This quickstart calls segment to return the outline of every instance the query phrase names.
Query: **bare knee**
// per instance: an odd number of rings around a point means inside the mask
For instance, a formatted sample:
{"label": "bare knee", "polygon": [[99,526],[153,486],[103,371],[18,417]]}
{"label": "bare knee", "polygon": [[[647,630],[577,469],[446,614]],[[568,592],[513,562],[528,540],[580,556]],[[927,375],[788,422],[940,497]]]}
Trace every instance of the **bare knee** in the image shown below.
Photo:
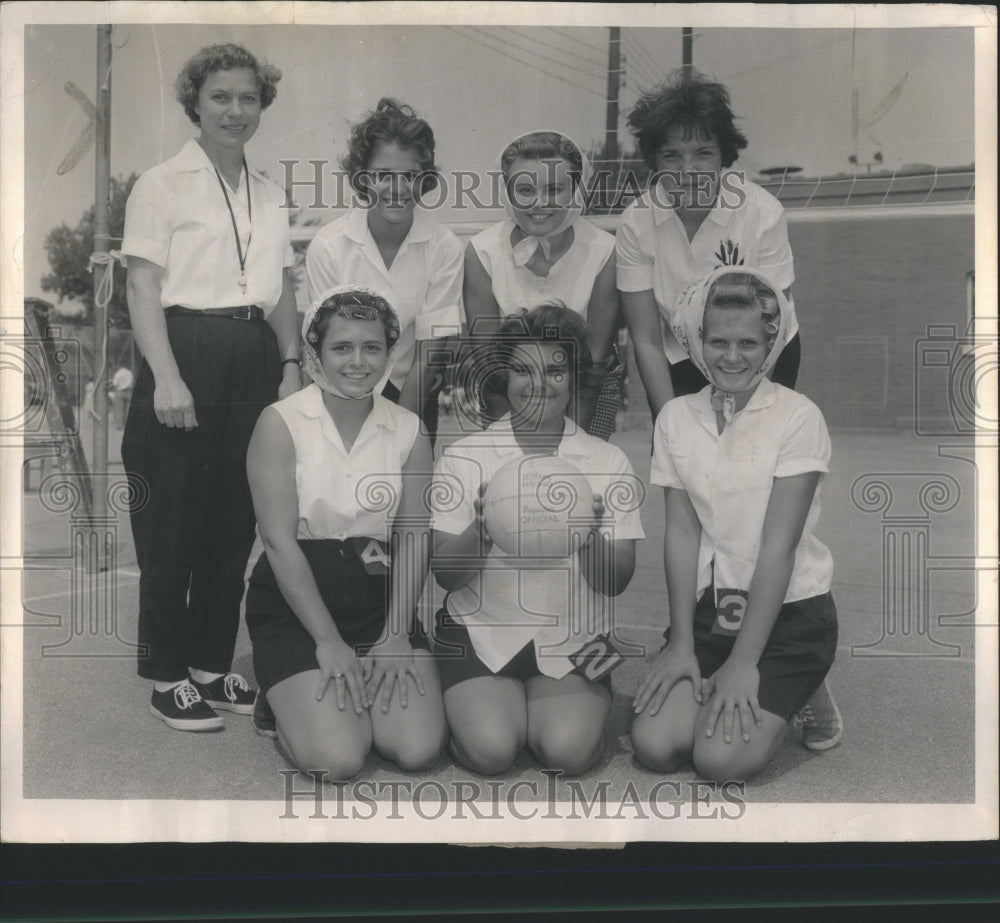
{"label": "bare knee", "polygon": [[728,743],[714,738],[697,741],[694,747],[692,759],[696,773],[707,780],[718,782],[749,779],[763,768],[767,762],[767,755],[750,750],[743,741],[736,739]]}
{"label": "bare knee", "polygon": [[443,725],[439,728],[415,727],[385,749],[384,756],[406,772],[416,772],[430,768],[437,762],[446,742],[446,730]]}
{"label": "bare knee", "polygon": [[294,749],[283,742],[296,765],[302,772],[320,777],[327,782],[343,781],[352,778],[360,772],[367,756],[367,749],[356,742],[346,741],[310,741],[301,743]]}
{"label": "bare knee", "polygon": [[645,767],[659,773],[675,772],[691,759],[692,745],[689,734],[682,734],[670,727],[658,722],[638,716],[634,722],[631,731],[631,739],[636,760]]}
{"label": "bare knee", "polygon": [[545,733],[532,742],[531,748],[540,762],[548,768],[561,770],[565,775],[574,776],[584,774],[598,762],[604,750],[604,738],[603,729],[597,734],[563,724],[557,727],[547,729]]}
{"label": "bare knee", "polygon": [[513,732],[496,732],[459,736],[453,735],[453,744],[456,757],[465,766],[478,774],[487,775],[497,775],[507,771],[515,762],[524,743]]}

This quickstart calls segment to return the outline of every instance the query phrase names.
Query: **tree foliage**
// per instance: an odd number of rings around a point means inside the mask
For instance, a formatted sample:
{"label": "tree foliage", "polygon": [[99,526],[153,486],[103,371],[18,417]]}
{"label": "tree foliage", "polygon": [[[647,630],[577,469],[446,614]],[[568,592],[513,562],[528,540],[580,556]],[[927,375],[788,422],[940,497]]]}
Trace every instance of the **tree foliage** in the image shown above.
{"label": "tree foliage", "polygon": [[[94,252],[94,208],[90,207],[83,214],[75,229],[64,223],[51,230],[45,240],[45,247],[52,272],[42,277],[41,286],[44,291],[55,293],[60,304],[67,298],[77,299],[84,305],[86,318],[92,322],[94,311],[93,274],[88,271],[90,255]],[[109,231],[111,249],[118,249],[123,234],[126,202],[138,175],[134,173],[126,178],[111,178],[110,189]],[[114,326],[130,328],[125,287],[125,272],[117,265],[114,272],[114,289],[109,306],[109,317]]]}

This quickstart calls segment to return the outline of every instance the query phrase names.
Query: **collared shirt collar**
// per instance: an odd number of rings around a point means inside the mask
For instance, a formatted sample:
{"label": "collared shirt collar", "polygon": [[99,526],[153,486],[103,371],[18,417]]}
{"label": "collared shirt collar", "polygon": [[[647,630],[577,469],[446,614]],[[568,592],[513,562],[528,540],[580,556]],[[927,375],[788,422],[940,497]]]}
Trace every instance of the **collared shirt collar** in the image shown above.
{"label": "collared shirt collar", "polygon": [[[737,412],[737,416],[747,411],[755,411],[772,406],[776,399],[776,385],[769,379],[763,378],[747,404],[742,410]],[[707,385],[695,395],[695,408],[701,415],[710,415],[714,418],[715,412],[711,405],[711,385]]]}
{"label": "collared shirt collar", "polygon": [[[204,169],[212,172],[216,169],[208,156],[197,140],[192,138],[185,143],[174,159],[176,165],[179,171],[188,172],[196,172]],[[263,174],[248,161],[248,172],[261,182],[266,180]]]}
{"label": "collared shirt collar", "polygon": [[[365,244],[371,237],[367,222],[368,209],[361,207],[355,207],[350,211],[344,232],[347,237],[359,244]],[[408,245],[431,240],[433,236],[433,230],[426,216],[420,208],[416,206],[414,213],[413,222],[401,246],[401,250]]]}
{"label": "collared shirt collar", "polygon": [[[566,416],[563,436],[558,447],[557,454],[562,458],[587,460],[591,454],[582,435],[583,430],[573,421]],[[511,418],[509,412],[490,426],[489,430],[495,437],[494,449],[499,456],[506,457],[524,454],[515,437],[511,423]]]}
{"label": "collared shirt collar", "polygon": [[[647,194],[653,212],[654,224],[659,225],[673,218],[679,222],[675,209],[669,207],[658,201],[658,196],[653,195],[651,190]],[[706,216],[706,220],[711,220],[718,224],[725,226],[730,222],[733,216],[734,209],[727,207],[723,207],[723,196],[718,193],[714,206]],[[735,172],[726,167],[720,174],[720,188],[722,184],[722,178],[730,173]]]}
{"label": "collared shirt collar", "polygon": [[[336,444],[343,445],[338,432],[336,432],[336,439],[332,439],[336,430],[336,425],[325,406],[322,390],[315,383],[311,383],[302,390],[303,396],[300,411],[304,416],[321,419],[324,432]],[[371,412],[363,425],[355,444],[360,446],[374,427],[395,431],[397,426],[397,421],[389,406],[391,402],[380,394],[373,394],[373,406]]]}

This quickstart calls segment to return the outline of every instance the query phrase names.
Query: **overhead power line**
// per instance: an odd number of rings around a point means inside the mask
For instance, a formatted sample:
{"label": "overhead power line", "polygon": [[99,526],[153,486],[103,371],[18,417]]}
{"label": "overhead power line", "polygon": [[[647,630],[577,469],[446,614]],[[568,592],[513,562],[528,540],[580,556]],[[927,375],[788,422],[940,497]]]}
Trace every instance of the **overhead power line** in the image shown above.
{"label": "overhead power line", "polygon": [[603,59],[589,58],[566,49],[555,46],[551,43],[537,38],[531,35],[521,33],[510,27],[500,27],[507,31],[512,33],[518,38],[526,41],[530,41],[544,48],[547,53],[557,52],[588,64],[592,67],[603,67],[604,63]]}
{"label": "overhead power line", "polygon": [[555,27],[542,27],[548,30],[556,33],[562,37],[577,43],[591,50],[603,54],[604,48],[599,46],[595,46]]}
{"label": "overhead power line", "polygon": [[650,80],[651,84],[656,84],[661,79],[658,75],[664,70],[662,63],[656,61],[651,54],[647,52],[633,33],[629,31],[624,34],[629,45],[627,49],[632,56],[638,58],[639,62],[648,73],[654,75]]}
{"label": "overhead power line", "polygon": [[[495,53],[500,54],[577,89],[603,99],[605,98],[605,93],[593,89],[540,67],[535,63],[517,56],[488,44],[475,36],[467,34],[452,26],[445,26],[446,29]],[[492,35],[486,33],[487,37],[497,41]]]}
{"label": "overhead power line", "polygon": [[[625,69],[626,74],[630,73],[637,78],[639,83],[646,87],[650,87],[656,84],[657,80],[651,76],[646,68],[644,68],[635,56],[627,53]],[[635,80],[631,84],[635,86]]]}
{"label": "overhead power line", "polygon": [[[552,60],[548,62],[582,74],[589,77],[601,76],[605,66],[592,64],[589,68],[582,68],[577,65],[557,60]],[[465,27],[482,35],[487,36],[496,41],[514,48],[522,53],[533,56],[539,53],[520,44],[477,28],[471,27]],[[548,51],[552,50],[547,44],[535,38],[514,33],[515,37],[534,42],[544,47]],[[595,74],[595,66],[599,72]]]}
{"label": "overhead power line", "polygon": [[817,43],[806,47],[795,53],[761,63],[731,74],[724,75],[728,81],[760,70],[771,68],[806,55],[816,52],[830,49],[851,39],[850,35],[836,37],[830,41]]}

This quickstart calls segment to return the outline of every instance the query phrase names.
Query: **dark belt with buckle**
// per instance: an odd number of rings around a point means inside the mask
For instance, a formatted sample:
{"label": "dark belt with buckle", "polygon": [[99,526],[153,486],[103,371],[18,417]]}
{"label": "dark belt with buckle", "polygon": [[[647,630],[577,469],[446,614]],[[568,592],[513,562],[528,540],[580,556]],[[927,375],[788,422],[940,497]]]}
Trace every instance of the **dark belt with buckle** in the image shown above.
{"label": "dark belt with buckle", "polygon": [[183,315],[188,316],[213,316],[247,320],[261,320],[265,317],[263,309],[255,305],[249,305],[202,309],[192,309],[176,305],[166,307],[165,312],[167,316]]}

